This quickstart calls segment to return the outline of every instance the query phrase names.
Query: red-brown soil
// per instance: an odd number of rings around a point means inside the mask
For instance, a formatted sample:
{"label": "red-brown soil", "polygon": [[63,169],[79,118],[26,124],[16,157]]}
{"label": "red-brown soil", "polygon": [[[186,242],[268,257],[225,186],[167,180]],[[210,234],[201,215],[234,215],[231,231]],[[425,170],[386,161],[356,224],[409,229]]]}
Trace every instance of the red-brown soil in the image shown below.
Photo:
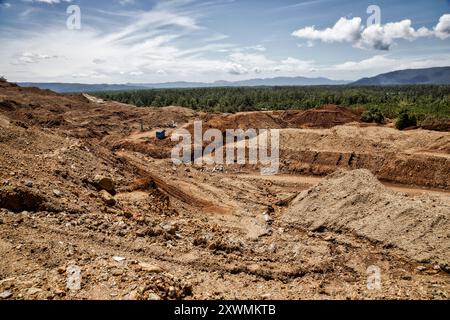
{"label": "red-brown soil", "polygon": [[[448,256],[449,239],[448,184],[450,141],[449,133],[420,130],[399,131],[383,126],[360,126],[345,109],[330,107],[310,112],[268,112],[227,115],[208,115],[177,107],[155,108],[140,108],[120,103],[100,101],[85,95],[63,95],[32,88],[26,89],[0,81],[0,279],[0,296],[6,299],[378,299],[448,299],[450,292]],[[188,128],[195,119],[204,119],[221,130],[237,128],[281,128],[281,157],[283,176],[261,177],[258,172],[244,166],[175,166],[168,157],[171,141],[154,139],[155,130],[166,129],[169,134],[176,128]],[[369,266],[378,266],[381,271],[382,287],[374,291],[367,287]],[[81,269],[81,288],[67,288],[68,268],[74,264]],[[374,176],[390,182],[388,190],[377,182]],[[343,169],[323,181],[321,176]],[[323,126],[312,130],[302,126]]]}
{"label": "red-brown soil", "polygon": [[280,118],[286,122],[287,122],[289,128],[330,128],[334,126],[346,124],[352,122],[360,122],[361,113],[357,111],[335,105],[326,105],[320,108],[305,110],[306,111],[288,110],[281,114]]}

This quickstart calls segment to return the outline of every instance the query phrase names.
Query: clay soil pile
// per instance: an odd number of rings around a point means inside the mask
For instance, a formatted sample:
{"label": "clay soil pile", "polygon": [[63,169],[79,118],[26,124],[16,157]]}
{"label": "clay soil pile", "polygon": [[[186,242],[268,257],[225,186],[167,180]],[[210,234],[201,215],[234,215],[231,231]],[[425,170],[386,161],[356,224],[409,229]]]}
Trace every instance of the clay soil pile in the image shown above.
{"label": "clay soil pile", "polygon": [[330,230],[340,233],[353,233],[377,243],[396,248],[406,256],[417,261],[438,263],[449,270],[450,264],[450,203],[444,202],[440,199],[426,196],[412,199],[400,194],[387,190],[368,170],[356,170],[347,172],[337,172],[328,176],[325,180],[314,187],[299,194],[293,201],[290,207],[284,214],[285,221],[292,224],[303,226],[313,231],[322,230]]}
{"label": "clay soil pile", "polygon": [[243,112],[234,114],[218,115],[203,114],[200,119],[204,121],[204,128],[214,128],[223,131],[227,129],[272,129],[295,128],[328,128],[353,122],[360,122],[361,111],[335,105],[325,105],[321,107],[307,110],[265,111],[267,112]]}
{"label": "clay soil pile", "polygon": [[281,114],[281,119],[286,122],[290,128],[330,128],[337,125],[341,125],[352,122],[360,122],[361,115],[357,111],[335,105],[325,105],[324,107],[304,111],[290,110]]}

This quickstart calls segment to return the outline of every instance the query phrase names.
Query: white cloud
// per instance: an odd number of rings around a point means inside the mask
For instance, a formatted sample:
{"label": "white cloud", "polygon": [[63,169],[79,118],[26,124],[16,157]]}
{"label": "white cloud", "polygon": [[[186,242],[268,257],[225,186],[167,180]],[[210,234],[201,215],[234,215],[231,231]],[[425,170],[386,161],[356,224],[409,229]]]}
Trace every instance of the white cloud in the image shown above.
{"label": "white cloud", "polygon": [[228,63],[226,69],[227,72],[232,75],[243,75],[249,73],[249,70],[241,65],[242,64],[234,63]]}
{"label": "white cloud", "polygon": [[263,46],[261,45],[257,45],[255,46],[251,46],[246,48],[246,49],[251,50],[262,52],[265,52],[266,50],[267,49]]}
{"label": "white cloud", "polygon": [[372,25],[364,29],[362,33],[360,42],[356,44],[357,46],[373,48],[379,50],[389,50],[394,43],[396,39],[403,39],[411,41],[421,37],[425,37],[433,35],[433,32],[424,27],[416,30],[411,26],[411,20],[407,19],[399,22],[392,23],[388,23],[382,26],[380,25]]}
{"label": "white cloud", "polygon": [[57,56],[52,56],[45,54],[36,53],[30,52],[24,52],[12,62],[17,65],[24,64],[30,64],[39,63],[40,61],[52,59],[57,58]]}
{"label": "white cloud", "polygon": [[[18,81],[38,80],[47,81],[69,81],[73,76],[83,81],[104,77],[111,82],[122,82],[131,81],[138,77],[149,80],[170,80],[176,77],[194,78],[203,73],[220,73],[229,68],[228,62],[204,58],[202,54],[227,45],[218,43],[214,44],[205,43],[193,44],[188,48],[182,45],[184,38],[196,32],[207,33],[199,24],[196,17],[189,11],[178,10],[174,3],[157,6],[152,11],[138,12],[134,15],[124,16],[121,22],[104,28],[92,29],[89,24],[84,24],[82,29],[78,31],[68,30],[57,25],[36,30],[18,30],[0,33],[0,43],[9,43],[0,53],[0,67],[11,79],[16,77]],[[17,52],[25,53],[18,56]],[[60,59],[50,59],[56,56]]]}
{"label": "white cloud", "polygon": [[131,76],[140,76],[144,75],[144,72],[140,71],[133,71],[128,74]]}
{"label": "white cloud", "polygon": [[384,55],[377,55],[370,58],[357,61],[348,61],[334,66],[333,69],[340,71],[347,71],[364,70],[368,71],[382,67],[385,68],[390,68],[395,66],[398,61],[394,59],[389,58]]}
{"label": "white cloud", "polygon": [[72,78],[90,79],[102,79],[106,78],[106,75],[99,73],[95,71],[90,71],[92,72],[80,73],[76,73],[72,74]]}
{"label": "white cloud", "polygon": [[281,60],[274,60],[267,58],[264,54],[258,53],[250,53],[236,52],[229,55],[229,59],[231,60],[228,73],[236,75],[245,74],[262,74],[271,75],[281,72],[286,75],[295,75],[309,73],[313,68],[314,61],[307,60],[302,60],[291,57]]}
{"label": "white cloud", "polygon": [[295,58],[289,57],[286,59],[281,61],[279,65],[277,66],[279,70],[280,71],[284,71],[288,72],[288,71],[297,73],[301,73],[307,71],[311,72],[313,69],[314,61],[308,60],[300,60]]}
{"label": "white cloud", "polygon": [[57,4],[63,2],[67,2],[69,3],[73,0],[25,0],[25,2],[35,2],[40,3],[53,4]]}
{"label": "white cloud", "polygon": [[273,61],[268,59],[265,55],[257,53],[247,53],[235,52],[237,53],[233,53],[229,56],[230,60],[236,63],[239,63],[251,66],[255,66],[262,67],[266,66],[271,65],[275,62]]}
{"label": "white cloud", "polygon": [[301,48],[305,47],[309,48],[313,48],[315,45],[315,43],[313,41],[309,40],[305,43],[297,44],[297,47]]}
{"label": "white cloud", "polygon": [[335,74],[348,79],[355,79],[363,77],[372,76],[382,73],[390,72],[395,70],[410,69],[425,68],[446,66],[450,65],[450,56],[436,56],[432,58],[425,59],[417,58],[396,58],[385,55],[375,55],[375,56],[365,59],[357,61],[349,61],[332,66],[328,68],[324,68],[322,71]]}
{"label": "white cloud", "polygon": [[340,18],[332,28],[327,28],[323,30],[318,30],[313,26],[303,28],[296,31],[292,33],[293,36],[310,40],[319,40],[325,42],[355,42],[359,40],[361,35],[361,18],[357,17],[350,20],[346,18]]}
{"label": "white cloud", "polygon": [[442,16],[441,16],[438,23],[434,29],[437,36],[442,39],[445,39],[450,36],[450,14],[446,14]]}
{"label": "white cloud", "polygon": [[134,4],[135,1],[133,0],[121,0],[118,2],[122,5],[125,5]]}
{"label": "white cloud", "polygon": [[341,42],[345,42],[352,43],[355,47],[364,48],[370,48],[380,50],[389,50],[397,39],[403,39],[411,41],[423,37],[435,36],[444,39],[450,36],[450,14],[446,14],[440,17],[439,22],[433,30],[424,27],[417,29],[413,29],[411,20],[407,19],[397,22],[393,22],[382,25],[371,25],[367,27],[363,26],[361,18],[357,17],[350,19],[343,17],[339,19],[333,27],[321,30],[311,26],[306,27],[293,32],[293,36],[311,41],[320,41],[328,43]]}

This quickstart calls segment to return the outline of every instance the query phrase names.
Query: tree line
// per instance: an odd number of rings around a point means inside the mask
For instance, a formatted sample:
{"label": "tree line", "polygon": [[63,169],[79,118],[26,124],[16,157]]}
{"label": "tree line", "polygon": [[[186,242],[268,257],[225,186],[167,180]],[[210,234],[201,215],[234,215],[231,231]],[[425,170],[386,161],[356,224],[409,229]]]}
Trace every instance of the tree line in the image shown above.
{"label": "tree line", "polygon": [[326,104],[334,104],[369,110],[375,108],[379,110],[385,117],[394,118],[406,110],[411,114],[422,115],[431,115],[441,118],[450,118],[450,85],[415,85],[413,86],[385,86],[381,87],[375,86],[362,87],[344,86],[307,86],[285,87],[236,87],[176,89],[154,89],[130,91],[98,92],[93,94],[100,98],[131,104],[141,107],[159,107],[173,105],[190,108],[198,111],[232,113],[246,111],[299,109],[307,109],[319,107]]}

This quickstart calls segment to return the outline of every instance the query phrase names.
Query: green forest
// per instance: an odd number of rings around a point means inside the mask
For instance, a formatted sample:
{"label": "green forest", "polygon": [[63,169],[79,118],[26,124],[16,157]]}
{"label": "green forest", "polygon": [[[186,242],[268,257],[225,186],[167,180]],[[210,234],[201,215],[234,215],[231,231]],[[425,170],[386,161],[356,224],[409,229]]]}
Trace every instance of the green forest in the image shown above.
{"label": "green forest", "polygon": [[356,108],[363,108],[368,110],[376,108],[386,117],[391,118],[397,117],[401,111],[406,111],[419,117],[428,115],[439,118],[450,118],[450,86],[443,86],[416,85],[412,86],[364,87],[340,86],[273,87],[232,87],[210,88],[174,89],[154,89],[134,91],[97,92],[93,95],[106,100],[112,100],[136,105],[142,107],[150,106],[155,107],[174,105],[186,107],[201,111],[231,113],[244,111],[298,109],[306,109],[318,107],[327,104],[334,104]]}

